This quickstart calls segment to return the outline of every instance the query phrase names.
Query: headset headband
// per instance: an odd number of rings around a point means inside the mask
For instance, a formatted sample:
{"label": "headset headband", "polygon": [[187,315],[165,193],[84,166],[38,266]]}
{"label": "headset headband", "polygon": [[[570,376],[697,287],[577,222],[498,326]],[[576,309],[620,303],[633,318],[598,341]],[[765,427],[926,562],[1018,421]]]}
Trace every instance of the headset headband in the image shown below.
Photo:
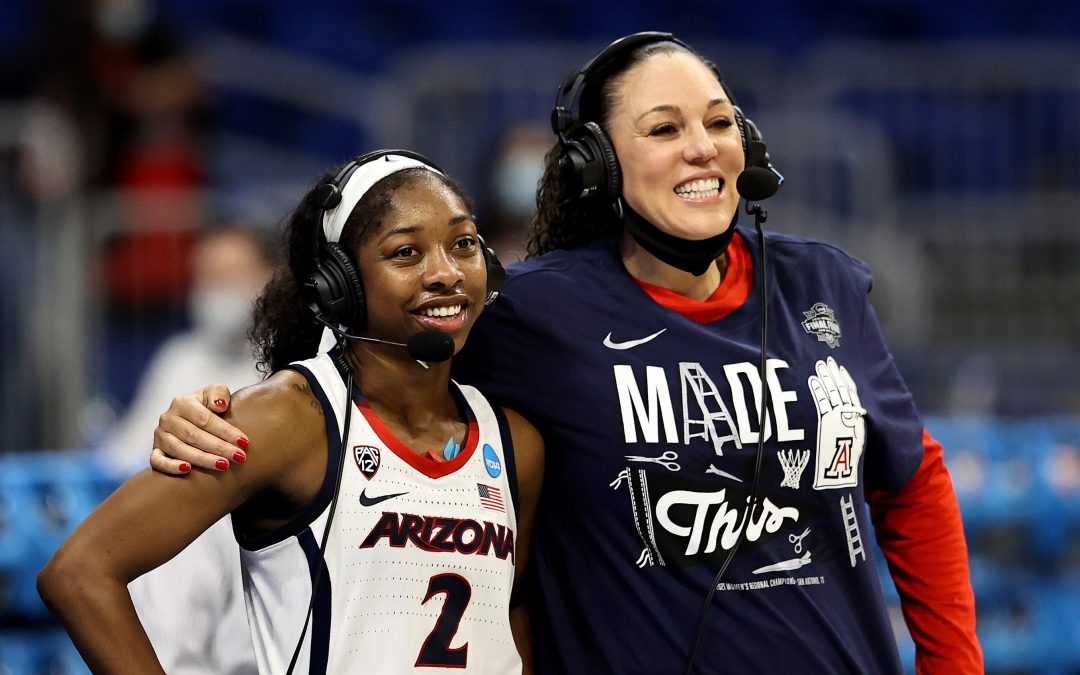
{"label": "headset headband", "polygon": [[345,166],[331,182],[321,187],[322,192],[317,197],[319,204],[324,210],[322,220],[322,231],[325,243],[335,243],[339,241],[347,220],[358,202],[378,181],[396,172],[412,168],[423,168],[441,175],[442,171],[429,160],[419,154],[401,150],[383,150],[361,156]]}
{"label": "headset headband", "polygon": [[660,42],[671,42],[683,47],[693,53],[697,54],[688,44],[666,32],[647,31],[633,34],[619,38],[598,53],[579,70],[571,71],[558,89],[554,108],[551,115],[552,128],[562,141],[566,141],[566,134],[578,121],[574,112],[578,99],[591,71],[610,60],[620,53],[629,52],[643,45]]}

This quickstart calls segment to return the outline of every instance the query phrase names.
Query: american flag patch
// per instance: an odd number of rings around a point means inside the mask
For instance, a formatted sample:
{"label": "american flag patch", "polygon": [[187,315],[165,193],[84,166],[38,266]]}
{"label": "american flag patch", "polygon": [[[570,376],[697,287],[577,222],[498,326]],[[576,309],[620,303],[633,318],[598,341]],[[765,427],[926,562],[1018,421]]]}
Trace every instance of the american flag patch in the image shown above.
{"label": "american flag patch", "polygon": [[499,489],[495,487],[478,483],[477,486],[479,493],[482,506],[495,511],[505,512],[505,506]]}

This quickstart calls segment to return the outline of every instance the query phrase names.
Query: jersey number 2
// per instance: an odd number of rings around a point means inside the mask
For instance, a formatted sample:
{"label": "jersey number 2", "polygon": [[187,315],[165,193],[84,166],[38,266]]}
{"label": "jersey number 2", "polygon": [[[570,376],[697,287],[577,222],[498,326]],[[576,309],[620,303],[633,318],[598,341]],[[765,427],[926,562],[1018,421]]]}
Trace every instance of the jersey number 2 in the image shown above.
{"label": "jersey number 2", "polygon": [[465,667],[467,663],[468,643],[454,649],[450,646],[471,597],[471,588],[467,580],[460,576],[450,573],[433,576],[430,580],[426,595],[422,604],[441,593],[445,596],[444,604],[435,626],[425,641],[417,658],[416,667]]}

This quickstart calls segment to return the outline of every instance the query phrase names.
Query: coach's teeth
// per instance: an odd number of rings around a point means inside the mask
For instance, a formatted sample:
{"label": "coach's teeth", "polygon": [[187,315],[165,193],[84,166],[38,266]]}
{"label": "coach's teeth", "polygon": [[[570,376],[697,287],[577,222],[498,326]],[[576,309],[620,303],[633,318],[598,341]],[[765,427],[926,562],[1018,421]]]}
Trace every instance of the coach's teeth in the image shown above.
{"label": "coach's teeth", "polygon": [[719,195],[720,182],[719,178],[709,178],[707,179],[700,179],[687,182],[675,187],[675,193],[693,198],[705,198]]}
{"label": "coach's teeth", "polygon": [[460,305],[453,305],[449,306],[423,309],[419,312],[423,315],[433,317],[450,317],[455,316],[461,312],[462,306]]}

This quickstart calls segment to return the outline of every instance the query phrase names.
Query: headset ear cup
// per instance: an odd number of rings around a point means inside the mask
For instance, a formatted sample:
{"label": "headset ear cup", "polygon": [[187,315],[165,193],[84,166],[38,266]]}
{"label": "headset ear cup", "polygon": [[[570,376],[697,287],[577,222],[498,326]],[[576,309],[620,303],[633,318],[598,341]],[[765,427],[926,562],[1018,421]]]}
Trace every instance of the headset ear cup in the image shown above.
{"label": "headset ear cup", "polygon": [[564,180],[574,187],[575,197],[582,197],[598,194],[608,200],[613,200],[621,195],[621,173],[617,157],[610,141],[596,122],[587,122],[574,132],[569,140],[565,142],[559,164]]}
{"label": "headset ear cup", "polygon": [[736,125],[740,135],[740,139],[744,155],[745,169],[751,166],[749,154],[749,148],[748,144],[751,139],[751,133],[747,123],[747,119],[740,107],[736,105],[737,106],[733,106]]}
{"label": "headset ear cup", "polygon": [[478,237],[485,262],[487,283],[486,288],[485,305],[489,305],[497,299],[503,287],[505,280],[505,269],[502,265],[493,249],[487,245],[483,237]]}
{"label": "headset ear cup", "polygon": [[772,166],[768,151],[761,132],[752,120],[747,117],[745,121],[750,140],[748,144],[747,155],[748,166],[759,167],[768,170],[772,170]]}
{"label": "headset ear cup", "polygon": [[771,164],[762,134],[754,122],[749,118],[736,106],[734,111],[742,140],[745,162],[745,168],[758,167],[770,170]]}
{"label": "headset ear cup", "polygon": [[345,325],[349,330],[356,331],[363,329],[366,324],[366,299],[361,279],[358,270],[350,257],[338,243],[323,244],[318,271],[326,278],[329,292],[326,305],[319,304],[326,320],[332,323]]}
{"label": "headset ear cup", "polygon": [[317,187],[314,198],[315,204],[319,209],[328,210],[336,207],[341,202],[341,193],[339,188],[336,184],[330,183],[325,183]]}
{"label": "headset ear cup", "polygon": [[591,158],[595,156],[594,151],[590,149],[588,140],[576,135],[564,143],[562,155],[559,160],[559,167],[562,180],[569,186],[572,198],[579,198],[587,196],[597,191],[601,178],[596,175],[598,168]]}
{"label": "headset ear cup", "polygon": [[618,160],[612,144],[606,134],[596,122],[585,122],[583,135],[593,148],[594,161],[599,163],[602,176],[598,189],[607,200],[613,200],[621,195],[621,172]]}

